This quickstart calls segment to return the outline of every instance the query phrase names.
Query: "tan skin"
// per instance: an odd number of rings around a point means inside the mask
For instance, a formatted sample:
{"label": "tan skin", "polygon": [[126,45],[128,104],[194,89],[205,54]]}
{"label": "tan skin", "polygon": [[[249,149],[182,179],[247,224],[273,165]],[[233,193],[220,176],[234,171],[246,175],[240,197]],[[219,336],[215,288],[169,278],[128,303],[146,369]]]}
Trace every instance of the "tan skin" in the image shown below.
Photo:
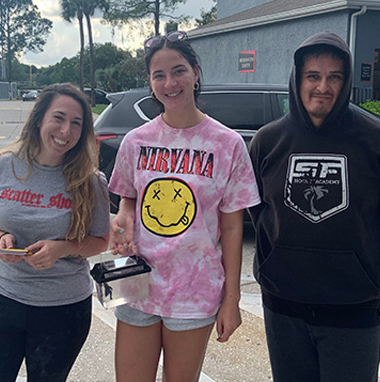
{"label": "tan skin", "polygon": [[[68,96],[61,95],[55,98],[45,113],[40,126],[41,142],[41,149],[39,153],[35,158],[37,162],[45,166],[57,166],[62,164],[65,153],[75,146],[79,141],[81,133],[83,117],[83,111],[80,103]],[[108,246],[109,234],[99,237],[87,236],[80,244],[75,240],[42,240],[32,244],[25,249],[34,253],[29,256],[7,255],[0,255],[0,259],[5,262],[12,263],[16,263],[20,261],[25,261],[30,265],[37,270],[42,270],[50,268],[54,265],[59,258],[66,257],[72,255],[84,257],[89,257],[106,250]],[[14,248],[15,244],[15,239],[13,235],[7,234],[0,239],[0,248]]]}
{"label": "tan skin", "polygon": [[[118,321],[116,341],[116,374],[118,382],[155,382],[159,358],[162,349],[164,355],[163,382],[196,382],[199,378],[208,341],[214,324],[198,329],[183,331],[170,331],[161,322],[148,327],[137,327]],[[192,89],[199,77],[199,68],[192,68],[186,59],[176,51],[168,49],[156,51],[151,61],[149,81],[155,96],[166,106],[162,117],[168,125],[177,129],[192,127],[200,123],[206,116],[196,107]],[[243,210],[231,213],[221,213],[221,236],[222,260],[225,271],[224,297],[217,316],[216,328],[218,333],[217,341],[225,343],[241,323],[239,307],[243,220]],[[134,243],[134,228],[136,205],[136,199],[122,197],[118,213],[111,223],[110,249],[115,253],[128,254],[135,253],[138,243]]]}
{"label": "tan skin", "polygon": [[334,106],[340,93],[344,83],[344,66],[342,60],[327,54],[323,54],[317,57],[308,57],[305,61],[302,71],[301,76],[300,94],[302,102],[309,115],[312,122],[316,127],[320,127]]}

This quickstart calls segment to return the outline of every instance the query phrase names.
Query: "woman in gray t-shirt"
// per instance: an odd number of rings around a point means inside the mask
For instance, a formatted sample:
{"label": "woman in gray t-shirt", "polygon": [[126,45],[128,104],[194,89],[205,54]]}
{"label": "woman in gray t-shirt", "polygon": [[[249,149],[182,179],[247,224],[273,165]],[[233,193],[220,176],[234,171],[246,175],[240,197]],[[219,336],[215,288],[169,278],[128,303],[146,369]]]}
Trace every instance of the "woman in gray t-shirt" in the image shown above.
{"label": "woman in gray t-shirt", "polygon": [[[15,145],[0,152],[0,349],[0,381],[10,382],[16,379],[21,363],[25,359],[29,381],[48,382],[60,382],[65,380],[87,336],[91,320],[91,296],[93,288],[87,258],[105,250],[108,245],[109,219],[109,207],[106,178],[97,169],[97,152],[92,121],[91,109],[85,96],[71,84],[60,84],[46,87],[37,100]],[[23,254],[9,254],[9,249],[25,249]]]}

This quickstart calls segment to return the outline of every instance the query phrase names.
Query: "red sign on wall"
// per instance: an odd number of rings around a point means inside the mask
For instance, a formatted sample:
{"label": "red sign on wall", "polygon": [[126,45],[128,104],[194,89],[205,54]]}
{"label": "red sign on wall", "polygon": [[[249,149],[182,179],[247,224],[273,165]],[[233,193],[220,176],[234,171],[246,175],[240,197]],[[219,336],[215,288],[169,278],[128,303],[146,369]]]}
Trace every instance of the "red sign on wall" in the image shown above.
{"label": "red sign on wall", "polygon": [[240,73],[251,72],[255,72],[256,51],[254,50],[250,50],[252,51],[243,51],[239,53],[239,71]]}

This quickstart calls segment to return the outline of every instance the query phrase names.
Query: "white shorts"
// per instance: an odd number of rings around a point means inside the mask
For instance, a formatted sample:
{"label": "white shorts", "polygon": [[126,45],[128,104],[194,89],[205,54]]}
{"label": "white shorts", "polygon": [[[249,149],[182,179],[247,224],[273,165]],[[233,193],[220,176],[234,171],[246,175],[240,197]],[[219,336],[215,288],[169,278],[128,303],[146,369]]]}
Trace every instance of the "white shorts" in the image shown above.
{"label": "white shorts", "polygon": [[163,317],[156,315],[143,312],[139,310],[133,308],[127,305],[121,305],[116,307],[115,314],[116,318],[121,321],[130,325],[135,326],[143,327],[150,326],[162,321],[166,328],[172,331],[183,331],[196,329],[204,327],[210,325],[216,321],[216,315],[207,318],[201,319],[181,319],[175,318]]}

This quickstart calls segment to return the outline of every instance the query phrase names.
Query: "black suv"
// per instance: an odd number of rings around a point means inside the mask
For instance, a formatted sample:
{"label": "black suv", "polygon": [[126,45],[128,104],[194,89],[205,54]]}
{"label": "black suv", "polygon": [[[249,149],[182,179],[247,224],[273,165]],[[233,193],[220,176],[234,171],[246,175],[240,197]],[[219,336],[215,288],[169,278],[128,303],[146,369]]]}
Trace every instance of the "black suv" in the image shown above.
{"label": "black suv", "polygon": [[[288,87],[284,85],[234,84],[221,84],[217,85],[204,85],[198,99],[198,106],[205,113],[238,132],[248,143],[256,131],[265,124],[285,114],[288,109]],[[124,136],[127,132],[153,119],[157,114],[148,88],[140,88],[128,91],[106,95],[111,103],[103,112],[95,122],[95,129],[100,151],[100,170],[104,172],[109,180],[113,168],[117,151]],[[118,196],[111,194],[111,199],[114,204],[118,205]],[[111,207],[112,212],[116,212],[115,208]]]}
{"label": "black suv", "polygon": [[[106,105],[110,103],[110,102],[107,98],[107,92],[104,90],[100,88],[96,88],[94,89],[95,93],[95,104],[104,104]],[[87,96],[90,101],[91,93],[91,88],[84,88],[83,91]]]}

